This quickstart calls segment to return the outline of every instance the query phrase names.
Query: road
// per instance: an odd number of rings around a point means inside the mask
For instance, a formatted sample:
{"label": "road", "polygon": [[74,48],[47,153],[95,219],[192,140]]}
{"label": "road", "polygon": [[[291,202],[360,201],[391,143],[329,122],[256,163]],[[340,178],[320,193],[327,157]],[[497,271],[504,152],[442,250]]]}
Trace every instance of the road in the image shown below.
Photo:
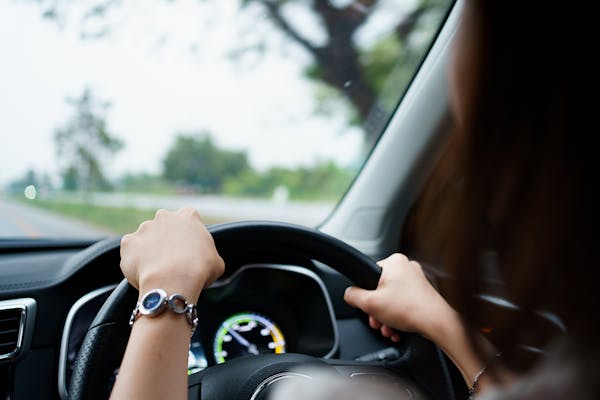
{"label": "road", "polygon": [[[141,209],[153,209],[163,208],[172,210],[187,206],[195,207],[202,215],[218,220],[230,221],[249,220],[272,220],[290,222],[310,226],[315,226],[322,222],[336,206],[332,202],[275,201],[270,199],[236,198],[214,195],[184,195],[166,196],[147,194],[113,193],[95,193],[89,196],[85,201],[95,205],[114,207],[120,207],[129,206]],[[81,197],[65,194],[56,197],[56,201],[82,203]]]}
{"label": "road", "polygon": [[[230,198],[218,196],[166,196],[114,193],[96,193],[85,200],[96,205],[115,207],[129,206],[142,209],[176,209],[186,206],[191,206],[199,210],[200,214],[212,219],[225,221],[244,220],[271,220],[291,222],[308,226],[316,226],[326,218],[335,206],[331,203],[285,201],[281,202],[270,200]],[[97,238],[111,233],[88,225],[75,219],[66,217],[19,202],[10,201],[0,197],[0,237],[42,237]],[[55,199],[58,201],[79,203],[84,200],[75,196],[63,195]]]}
{"label": "road", "polygon": [[62,216],[24,204],[15,202],[0,198],[0,238],[19,238],[26,237],[33,238],[37,237],[66,238],[73,238],[77,239],[90,238],[97,238],[106,236],[110,233],[85,224],[74,219]]}

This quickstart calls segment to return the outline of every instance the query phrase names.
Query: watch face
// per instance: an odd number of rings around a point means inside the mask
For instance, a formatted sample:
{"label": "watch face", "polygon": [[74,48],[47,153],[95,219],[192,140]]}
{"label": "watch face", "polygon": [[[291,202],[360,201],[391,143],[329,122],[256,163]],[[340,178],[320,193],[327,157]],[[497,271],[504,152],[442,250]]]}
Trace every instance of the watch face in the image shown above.
{"label": "watch face", "polygon": [[161,294],[157,292],[149,292],[144,298],[142,302],[143,307],[147,309],[148,310],[153,310],[159,306],[163,300],[163,296],[161,296]]}
{"label": "watch face", "polygon": [[144,307],[145,307],[150,310],[154,308],[160,304],[160,293],[154,292],[152,293],[148,293],[148,294],[144,299]]}

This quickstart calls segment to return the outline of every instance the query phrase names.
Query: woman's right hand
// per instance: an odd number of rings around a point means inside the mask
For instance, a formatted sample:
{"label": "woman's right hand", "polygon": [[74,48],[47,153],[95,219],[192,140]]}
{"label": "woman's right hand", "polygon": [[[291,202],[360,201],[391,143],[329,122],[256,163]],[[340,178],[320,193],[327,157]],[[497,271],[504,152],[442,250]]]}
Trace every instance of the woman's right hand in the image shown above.
{"label": "woman's right hand", "polygon": [[[429,282],[423,272],[421,265],[401,254],[394,254],[378,263],[382,268],[382,273],[376,290],[366,290],[355,287],[348,287],[344,297],[347,303],[362,310],[370,316],[370,325],[375,329],[380,329],[382,334],[394,341],[399,341],[400,337],[393,329],[404,331],[417,332],[435,342],[455,364],[460,371],[469,388],[483,369],[483,364],[472,347],[466,331],[458,314],[442,297]],[[481,392],[493,383],[487,375],[478,381]]]}
{"label": "woman's right hand", "polygon": [[395,342],[401,339],[393,329],[411,332],[417,332],[428,338],[436,341],[436,336],[452,325],[457,323],[457,314],[434,288],[424,275],[421,265],[415,261],[409,261],[405,255],[397,253],[377,263],[382,269],[382,274],[376,290],[367,290],[356,287],[349,287],[346,291],[344,297],[347,303],[362,310],[370,316],[369,320],[372,328],[381,330],[382,335],[390,338]]}
{"label": "woman's right hand", "polygon": [[[139,290],[140,298],[149,291],[160,287],[168,294],[182,294],[188,302],[195,304],[203,288],[211,283],[224,272],[224,263],[217,251],[212,237],[205,227],[197,211],[192,208],[183,208],[177,211],[158,210],[153,220],[143,222],[134,233],[123,236],[121,243],[121,268],[128,281]],[[190,341],[190,323],[184,316],[171,312],[165,312],[158,318],[139,318],[133,325],[124,357],[111,395],[111,399],[184,399],[188,397],[187,378],[187,366]],[[153,368],[144,368],[139,366],[153,366]]]}
{"label": "woman's right hand", "polygon": [[169,293],[180,293],[191,302],[196,302],[202,289],[210,284],[224,272],[224,263],[217,251],[212,237],[203,224],[196,209],[189,207],[176,211],[158,210],[153,220],[142,222],[136,232],[123,236],[121,243],[121,270],[130,283],[139,290],[141,296],[152,289],[161,288]]}

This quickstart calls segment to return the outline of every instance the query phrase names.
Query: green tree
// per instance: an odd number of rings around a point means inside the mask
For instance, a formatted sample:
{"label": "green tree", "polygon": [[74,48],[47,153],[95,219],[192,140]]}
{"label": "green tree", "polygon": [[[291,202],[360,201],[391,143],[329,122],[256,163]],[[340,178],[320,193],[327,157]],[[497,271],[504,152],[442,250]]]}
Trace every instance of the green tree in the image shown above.
{"label": "green tree", "polygon": [[191,187],[202,192],[217,193],[221,191],[223,184],[226,179],[239,176],[250,169],[246,152],[240,151],[231,151],[218,148],[207,133],[190,135],[182,134],[177,135],[174,143],[168,151],[163,163],[163,175],[169,182]]}
{"label": "green tree", "polygon": [[163,174],[154,174],[142,172],[140,173],[125,173],[117,182],[117,189],[121,191],[143,193],[166,194],[175,194],[175,188],[167,183],[162,175]]}
{"label": "green tree", "polygon": [[40,172],[36,172],[33,168],[29,168],[22,176],[9,183],[6,188],[9,193],[13,194],[21,195],[26,187],[31,185],[35,187],[39,194],[45,194],[54,189],[50,175],[46,172],[42,173]]}
{"label": "green tree", "polygon": [[[271,24],[311,57],[312,63],[306,72],[307,76],[331,90],[320,88],[315,91],[318,101],[326,103],[338,99],[340,95],[348,101],[354,111],[353,122],[359,123],[364,127],[365,141],[369,147],[376,141],[387,121],[388,114],[396,105],[399,96],[411,78],[429,43],[443,14],[450,4],[450,0],[418,0],[404,4],[413,8],[399,12],[393,32],[366,48],[359,47],[356,36],[378,7],[391,9],[389,0],[366,0],[344,1],[316,0],[239,0],[243,10],[254,4],[262,7]],[[123,2],[116,0],[88,0],[83,6],[84,11],[81,17],[81,37],[89,39],[101,39],[110,34],[113,25],[108,16]],[[231,49],[234,60],[247,51],[256,51],[263,53],[267,47],[268,38],[257,36],[256,25],[248,27],[251,33],[240,39],[239,49]],[[324,40],[315,41],[296,23],[294,7],[305,7],[320,26],[325,36]],[[65,20],[71,3],[77,2],[55,1],[50,3],[44,2],[44,17],[61,22]],[[385,82],[392,83],[382,99],[381,92]],[[326,112],[330,107],[323,103],[318,110]]]}
{"label": "green tree", "polygon": [[39,174],[35,172],[31,167],[20,178],[14,180],[8,185],[8,189],[11,194],[22,194],[25,187],[32,185],[38,187],[40,182],[40,178]]}
{"label": "green tree", "polygon": [[106,116],[110,103],[96,100],[89,88],[85,88],[79,98],[68,98],[66,102],[74,108],[74,112],[72,116],[62,128],[56,129],[54,136],[57,153],[62,162],[63,189],[68,190],[81,190],[85,192],[108,189],[110,185],[104,174],[103,163],[123,148],[123,141],[112,134],[107,127]]}
{"label": "green tree", "polygon": [[356,172],[339,166],[332,161],[322,161],[311,167],[285,168],[281,167],[273,167],[262,173],[250,170],[238,176],[226,180],[224,187],[224,192],[233,195],[264,197],[272,197],[277,187],[284,187],[290,192],[290,198],[308,200],[337,200],[342,193],[348,188]]}
{"label": "green tree", "polygon": [[79,183],[80,179],[78,171],[75,167],[69,166],[64,170],[62,174],[63,182],[63,189],[67,191],[75,191],[79,189]]}

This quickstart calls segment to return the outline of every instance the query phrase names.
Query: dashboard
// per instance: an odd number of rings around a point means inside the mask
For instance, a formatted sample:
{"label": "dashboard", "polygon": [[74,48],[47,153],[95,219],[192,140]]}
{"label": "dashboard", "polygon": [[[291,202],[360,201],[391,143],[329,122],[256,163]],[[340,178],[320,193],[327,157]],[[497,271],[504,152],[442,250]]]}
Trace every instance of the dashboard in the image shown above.
{"label": "dashboard", "polygon": [[[279,354],[289,352],[298,353],[323,358],[334,357],[339,351],[339,338],[331,300],[322,279],[312,271],[297,266],[268,264],[255,264],[242,267],[232,276],[218,281],[203,291],[197,305],[199,324],[191,340],[188,361],[188,373],[192,374],[210,366],[227,362],[233,358],[269,353]],[[88,328],[102,305],[116,285],[108,285],[88,293],[75,302],[68,313],[63,331],[59,359],[59,392],[62,399],[66,399],[70,378],[81,345]]]}
{"label": "dashboard", "polygon": [[[383,364],[395,374],[395,381],[402,374],[402,389],[418,387],[425,389],[430,398],[447,399],[449,391],[455,390],[458,398],[463,398],[461,378],[439,351],[414,335],[406,334],[400,343],[392,344],[371,330],[358,313],[343,302],[343,292],[351,282],[323,263],[296,260],[293,265],[273,264],[239,264],[230,274],[203,291],[198,303],[199,326],[191,341],[188,365],[190,373],[212,366],[206,373],[225,367],[231,358],[250,357],[257,353],[300,353],[321,359],[350,379],[370,379],[381,374]],[[77,360],[80,347],[88,328],[117,282],[122,281],[117,240],[94,243],[40,243],[35,248],[29,240],[21,247],[16,243],[0,251],[0,312],[6,313],[27,300],[25,318],[21,318],[21,353],[11,359],[0,359],[0,398],[28,399],[32,398],[65,399],[73,368]],[[519,307],[506,301],[495,291],[481,299],[491,306],[490,314],[519,312]],[[560,322],[544,314],[527,316],[544,318],[540,323],[548,333],[565,329]],[[530,340],[525,342],[528,353],[542,354],[545,344]],[[368,366],[373,366],[372,374],[367,371]],[[222,386],[230,385],[225,379]],[[294,354],[284,354],[282,359]]]}
{"label": "dashboard", "polygon": [[[427,398],[446,399],[450,390],[460,392],[461,385],[455,386],[451,382],[461,382],[457,372],[446,367],[447,363],[440,351],[417,335],[405,334],[401,343],[393,344],[372,330],[364,322],[364,315],[349,307],[343,300],[344,290],[352,283],[327,264],[300,257],[284,257],[275,253],[269,263],[243,262],[254,257],[251,249],[245,252],[228,250],[235,255],[230,262],[230,273],[204,290],[197,304],[199,325],[191,340],[188,361],[189,373],[208,368],[200,374],[191,374],[189,380],[192,388],[199,377],[212,379],[215,386],[225,390],[238,390],[239,386],[231,384],[228,371],[242,364],[253,364],[255,360],[283,364],[293,359],[316,360],[350,381],[363,379],[368,381],[387,380],[405,391],[410,390],[415,399],[423,390]],[[33,398],[66,399],[72,372],[78,361],[81,345],[91,323],[97,316],[116,283],[122,281],[118,242],[117,238],[93,243],[40,243],[35,248],[31,241],[0,250],[0,305],[28,298],[34,306],[29,307],[21,332],[23,339],[20,355],[9,360],[0,360],[0,398],[28,399]],[[131,310],[124,309],[120,312],[126,321]],[[133,310],[135,295],[127,301]],[[111,362],[112,368],[117,368],[118,362]],[[262,375],[247,377],[260,380]]]}

